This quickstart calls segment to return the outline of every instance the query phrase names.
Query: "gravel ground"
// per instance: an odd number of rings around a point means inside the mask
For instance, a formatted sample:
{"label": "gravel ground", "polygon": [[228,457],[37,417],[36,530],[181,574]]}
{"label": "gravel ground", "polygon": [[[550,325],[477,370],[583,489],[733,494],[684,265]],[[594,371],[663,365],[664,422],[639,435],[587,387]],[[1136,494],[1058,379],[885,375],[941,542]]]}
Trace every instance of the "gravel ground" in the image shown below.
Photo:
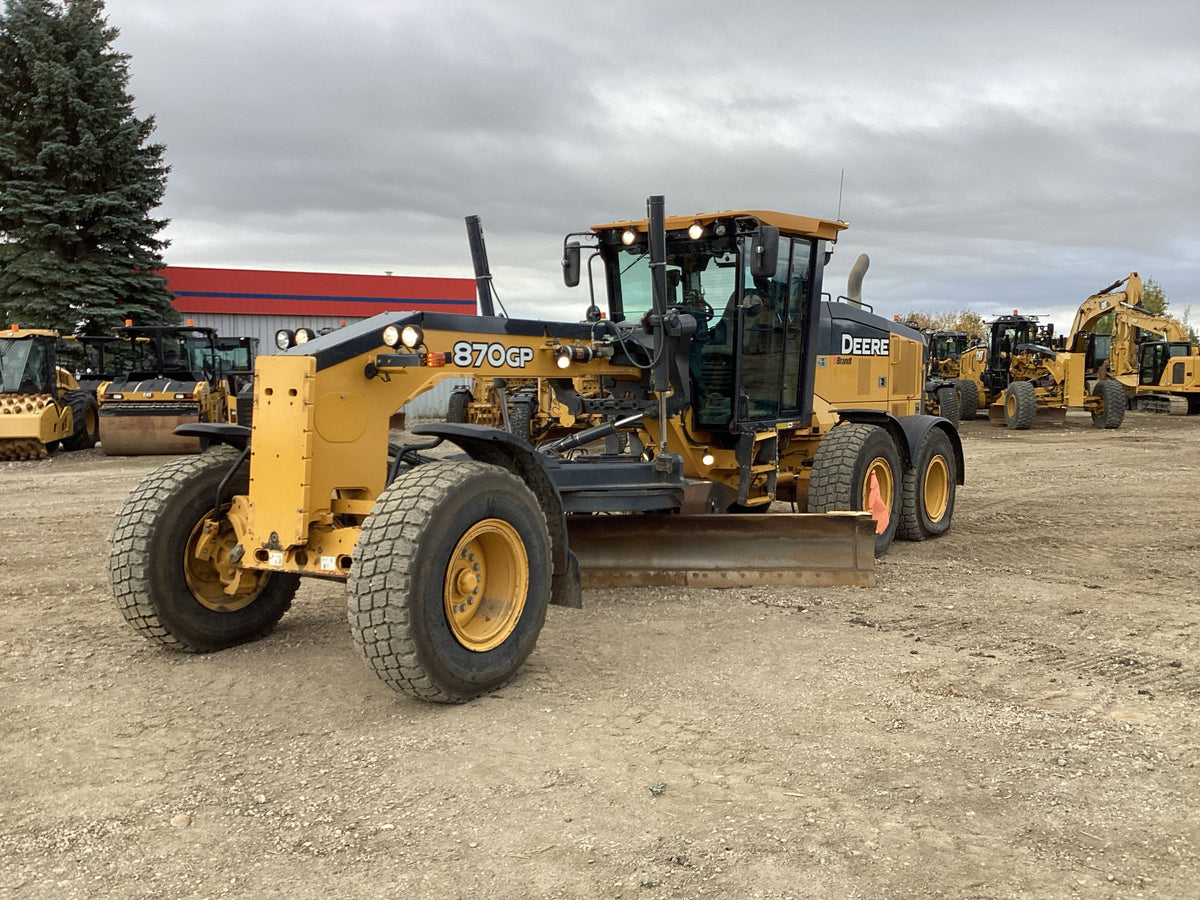
{"label": "gravel ground", "polygon": [[106,586],[107,527],[125,496],[162,458],[105,458],[98,450],[58,455],[46,461],[0,464],[5,513],[0,522],[0,898],[268,897],[971,898],[1200,897],[1197,710],[1200,703],[1200,539],[1191,516],[1200,506],[1200,420],[1131,413],[1120,431],[1096,431],[1085,416],[1016,433],[979,421],[962,426],[968,470],[951,533],[933,542],[896,545],[879,564],[877,588],[585,591],[584,610],[553,608],[531,661],[503,691],[461,707],[419,704],[393,692],[370,673],[347,632],[344,588],[334,583],[306,582],[292,609],[267,639],[217,654],[190,657],[151,646],[122,621]]}

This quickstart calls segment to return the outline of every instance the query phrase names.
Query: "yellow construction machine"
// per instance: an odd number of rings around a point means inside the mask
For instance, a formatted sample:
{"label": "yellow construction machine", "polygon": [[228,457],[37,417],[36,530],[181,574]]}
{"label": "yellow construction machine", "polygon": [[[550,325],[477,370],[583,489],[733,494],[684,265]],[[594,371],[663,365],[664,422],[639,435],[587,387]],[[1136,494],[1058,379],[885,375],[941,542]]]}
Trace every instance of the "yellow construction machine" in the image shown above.
{"label": "yellow construction machine", "polygon": [[1013,314],[1001,316],[990,323],[990,335],[987,347],[970,348],[960,357],[960,381],[972,382],[981,407],[987,408],[990,421],[1015,429],[1029,429],[1037,416],[1062,421],[1068,407],[1088,410],[1095,428],[1118,429],[1124,420],[1125,408],[1124,392],[1112,381],[1095,381],[1089,386],[1086,365],[1086,354],[1057,348],[1052,326],[1041,325],[1036,317],[1020,315],[1015,309]]}
{"label": "yellow construction machine", "polygon": [[189,326],[127,326],[117,330],[117,336],[126,343],[126,353],[132,358],[122,378],[100,384],[97,391],[103,434],[101,446],[106,455],[142,455],[196,453],[202,449],[202,438],[174,433],[179,424],[236,422],[235,390],[231,387],[229,373],[231,364],[245,367],[237,370],[247,377],[253,362],[253,347],[243,346],[246,339],[221,339],[212,328]]}
{"label": "yellow construction machine", "polygon": [[87,449],[95,446],[98,438],[98,414],[96,402],[67,369],[57,364],[57,350],[62,339],[58,332],[40,329],[22,329],[14,325],[8,332],[0,333],[0,460],[42,459],[59,446],[67,450]]}
{"label": "yellow construction machine", "polygon": [[[822,270],[843,223],[761,210],[666,217],[660,195],[649,199],[647,218],[599,225],[564,239],[564,281],[599,283],[608,315],[593,301],[583,321],[561,322],[423,312],[381,314],[256,362],[253,428],[220,423],[183,425],[178,432],[226,445],[166,464],[138,486],[113,522],[109,568],[112,592],[124,617],[151,641],[190,652],[215,650],[264,636],[287,610],[302,576],[346,581],[353,638],[380,679],[414,698],[460,703],[511,679],[533,648],[550,603],[579,607],[582,587],[604,585],[874,584],[873,558],[896,536],[919,540],[948,530],[963,469],[958,435],[946,420],[919,414],[923,377],[919,339],[858,308],[840,309],[819,329]],[[470,423],[427,423],[414,427],[417,443],[388,446],[391,412],[446,377],[549,378],[561,402],[607,422],[538,446],[501,429]],[[578,396],[572,379],[586,374],[600,380],[601,396]],[[823,397],[821,385],[845,381],[838,405]],[[601,439],[619,434],[619,454]]]}
{"label": "yellow construction machine", "polygon": [[981,346],[977,337],[958,330],[931,331],[927,336],[929,348],[929,368],[930,378],[952,386],[955,392],[960,420],[973,421],[978,414],[980,398],[976,381],[961,377],[962,361],[969,348]]}
{"label": "yellow construction machine", "polygon": [[[1119,382],[1131,409],[1180,415],[1200,413],[1200,349],[1193,345],[1184,326],[1173,318],[1152,313],[1140,306],[1144,287],[1137,272],[1133,272],[1086,299],[1077,310],[1067,342],[1069,348],[1094,360],[1094,378]],[[1096,323],[1110,316],[1110,331],[1104,335],[1094,331]],[[1158,339],[1145,339],[1144,334],[1156,335]]]}

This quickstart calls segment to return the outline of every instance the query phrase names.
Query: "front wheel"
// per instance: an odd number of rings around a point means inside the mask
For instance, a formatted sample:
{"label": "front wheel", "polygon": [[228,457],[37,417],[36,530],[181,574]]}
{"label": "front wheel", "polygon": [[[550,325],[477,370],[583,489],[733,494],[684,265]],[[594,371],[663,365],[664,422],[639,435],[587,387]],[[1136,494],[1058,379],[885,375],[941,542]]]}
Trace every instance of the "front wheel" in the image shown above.
{"label": "front wheel", "polygon": [[903,540],[919,541],[945,533],[950,527],[955,500],[957,479],[956,460],[949,437],[939,428],[933,428],[925,436],[918,451],[914,466],[904,474],[902,510],[898,535]]}
{"label": "front wheel", "polygon": [[[299,576],[246,570],[238,574],[229,557],[237,539],[227,520],[217,518],[215,534],[209,523],[218,486],[236,462],[238,453],[225,447],[172,461],[147,476],[130,495],[114,521],[110,539],[109,578],[114,598],[125,620],[151,641],[186,652],[208,652],[255,640],[269,633],[289,607],[299,585]],[[244,494],[248,488],[248,466],[242,463],[226,488],[231,494]]]}
{"label": "front wheel", "polygon": [[876,489],[887,515],[887,523],[876,517],[875,556],[881,556],[886,552],[896,534],[901,514],[901,465],[898,450],[889,433],[883,428],[863,423],[847,423],[834,427],[818,447],[814,460],[809,487],[809,512],[824,512],[844,510],[873,512],[871,505],[872,492]]}
{"label": "front wheel", "polygon": [[1026,381],[1016,381],[1009,385],[1004,396],[1004,416],[1006,425],[1009,429],[1020,430],[1029,429],[1033,423],[1037,410],[1036,390],[1032,382]]}
{"label": "front wheel", "polygon": [[1124,390],[1119,382],[1109,379],[1097,381],[1093,388],[1093,395],[1099,397],[1102,404],[1092,412],[1092,421],[1095,428],[1116,429],[1120,427],[1124,419],[1126,408],[1126,399]]}
{"label": "front wheel", "polygon": [[382,493],[364,523],[356,548],[349,584],[348,616],[354,640],[377,675],[388,685],[415,698],[444,703],[463,702],[501,686],[514,675],[532,651],[544,622],[551,589],[552,554],[545,516],[536,497],[524,483],[503,468],[473,461],[425,463],[396,480]]}

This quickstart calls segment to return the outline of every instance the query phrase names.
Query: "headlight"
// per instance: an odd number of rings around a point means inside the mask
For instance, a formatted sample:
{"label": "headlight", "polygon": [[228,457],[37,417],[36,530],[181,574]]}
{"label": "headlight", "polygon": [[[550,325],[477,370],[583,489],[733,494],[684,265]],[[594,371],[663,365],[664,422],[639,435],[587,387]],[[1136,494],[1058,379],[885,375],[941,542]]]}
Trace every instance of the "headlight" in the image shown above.
{"label": "headlight", "polygon": [[382,331],[382,340],[385,345],[389,347],[394,348],[400,343],[400,333],[398,328],[394,325],[389,325]]}
{"label": "headlight", "polygon": [[311,329],[305,328],[298,328],[295,333],[295,342],[297,345],[304,344],[311,340],[315,339],[316,335]]}
{"label": "headlight", "polygon": [[295,342],[293,332],[286,329],[281,329],[275,333],[275,343],[278,349],[282,350],[286,350],[293,346]]}
{"label": "headlight", "polygon": [[400,339],[404,346],[409,349],[415,349],[424,343],[424,338],[423,331],[419,326],[411,325],[405,325],[400,334]]}

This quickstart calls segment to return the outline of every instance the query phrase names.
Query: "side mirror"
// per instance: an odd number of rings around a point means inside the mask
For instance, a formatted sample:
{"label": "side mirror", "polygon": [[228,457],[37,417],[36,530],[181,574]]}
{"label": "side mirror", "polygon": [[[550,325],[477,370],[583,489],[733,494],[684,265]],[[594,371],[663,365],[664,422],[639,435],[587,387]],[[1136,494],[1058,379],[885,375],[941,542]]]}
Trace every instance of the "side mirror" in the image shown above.
{"label": "side mirror", "polygon": [[778,226],[761,225],[757,233],[752,240],[751,275],[756,278],[773,278],[776,273],[779,243],[779,230]]}
{"label": "side mirror", "polygon": [[563,276],[564,282],[567,287],[574,287],[579,284],[581,271],[581,257],[580,244],[576,242],[571,242],[564,245],[564,251],[562,260]]}

